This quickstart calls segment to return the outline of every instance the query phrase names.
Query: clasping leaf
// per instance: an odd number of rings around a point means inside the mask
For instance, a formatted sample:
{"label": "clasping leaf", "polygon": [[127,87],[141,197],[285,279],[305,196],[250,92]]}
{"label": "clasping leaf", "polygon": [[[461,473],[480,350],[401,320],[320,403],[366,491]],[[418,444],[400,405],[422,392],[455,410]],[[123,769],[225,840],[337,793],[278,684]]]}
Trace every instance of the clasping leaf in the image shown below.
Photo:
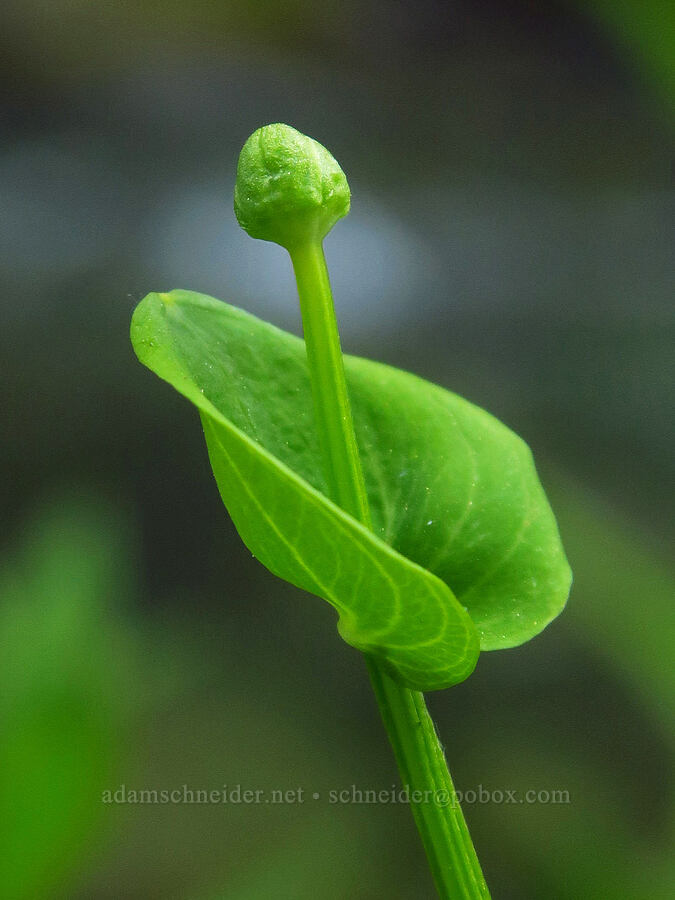
{"label": "clasping leaf", "polygon": [[347,380],[373,524],[372,533],[327,498],[313,418],[312,400],[303,341],[219,300],[185,291],[148,295],[135,310],[131,338],[139,360],[195,404],[201,416],[211,464],[225,504],[245,544],[272,573],[328,601],[339,613],[339,632],[348,643],[379,658],[402,684],[421,690],[438,689],[464,680],[473,670],[480,650],[514,646],[534,636],[564,608],[571,577],[554,519],[534,469],[529,449],[516,435],[484,411],[440,387],[393,368],[354,357],[345,357]]}

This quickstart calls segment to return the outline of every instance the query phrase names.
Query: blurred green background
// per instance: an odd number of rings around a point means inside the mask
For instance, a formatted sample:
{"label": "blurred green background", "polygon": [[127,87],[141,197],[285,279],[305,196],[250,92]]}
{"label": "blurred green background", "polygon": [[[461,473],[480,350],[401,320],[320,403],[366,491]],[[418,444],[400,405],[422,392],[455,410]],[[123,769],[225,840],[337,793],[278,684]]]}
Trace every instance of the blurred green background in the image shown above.
{"label": "blurred green background", "polygon": [[[2,538],[0,572],[0,896],[9,900],[341,898],[418,900],[434,894],[406,805],[329,804],[329,790],[390,788],[398,780],[360,657],[338,639],[330,607],[275,580],[243,548],[220,503],[194,411],[136,362],[127,336],[131,309],[146,292],[182,287],[214,294],[294,331],[300,329],[290,266],[281,248],[252,241],[236,227],[230,203],[238,150],[251,131],[269,121],[286,121],[329,146],[349,176],[354,208],[325,245],[346,349],[419,372],[491,410],[530,442],[557,514],[576,580],[567,610],[544,634],[519,650],[483,655],[468,682],[428,698],[459,790],[568,791],[570,803],[468,803],[465,810],[494,898],[653,899],[673,897],[675,690],[668,484],[672,484],[673,244],[673,128],[675,120],[675,6],[667,0],[549,3],[528,0],[304,2],[4,0],[0,14],[0,273],[2,277]],[[306,791],[304,804],[104,803],[105,791],[221,790]]]}

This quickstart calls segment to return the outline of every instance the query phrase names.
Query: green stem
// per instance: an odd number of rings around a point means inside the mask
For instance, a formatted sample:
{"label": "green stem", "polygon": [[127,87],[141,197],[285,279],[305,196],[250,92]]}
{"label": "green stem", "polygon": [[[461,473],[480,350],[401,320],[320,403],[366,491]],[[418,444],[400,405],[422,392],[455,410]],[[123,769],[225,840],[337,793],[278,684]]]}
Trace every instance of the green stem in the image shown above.
{"label": "green stem", "polygon": [[370,514],[359,454],[354,431],[346,384],[342,354],[328,273],[322,246],[318,243],[298,247],[290,252],[298,288],[319,443],[330,495],[336,504],[365,525],[371,527]]}
{"label": "green stem", "polygon": [[403,785],[408,789],[413,815],[422,840],[439,895],[444,900],[472,900],[490,897],[480,866],[454,787],[441,746],[422,693],[404,688],[389,677],[372,657],[366,657],[372,685],[388,735],[394,751]]}
{"label": "green stem", "polygon": [[[411,806],[440,897],[444,900],[485,900],[489,895],[462,811],[459,805],[441,746],[422,694],[405,688],[389,677],[375,658],[367,656],[366,661],[381,715],[393,748],[404,788],[409,792]],[[317,428],[329,493],[338,505],[370,528],[371,519],[349,402],[339,336],[323,249],[319,242],[293,247],[290,252],[298,287]]]}

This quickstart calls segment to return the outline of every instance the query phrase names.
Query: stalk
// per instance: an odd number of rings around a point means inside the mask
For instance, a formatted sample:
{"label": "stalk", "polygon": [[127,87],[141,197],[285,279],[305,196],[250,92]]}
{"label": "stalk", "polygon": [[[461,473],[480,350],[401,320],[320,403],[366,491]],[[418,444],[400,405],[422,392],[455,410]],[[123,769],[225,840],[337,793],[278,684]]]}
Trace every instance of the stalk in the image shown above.
{"label": "stalk", "polygon": [[[367,655],[366,663],[377,702],[395,756],[403,786],[409,793],[412,810],[439,895],[444,900],[481,900],[489,894],[463,814],[458,802],[442,749],[422,693],[405,688],[388,676],[375,658]],[[318,436],[330,496],[340,507],[370,528],[371,519],[349,401],[334,305],[321,239],[315,239],[289,247],[298,288]]]}
{"label": "stalk", "polygon": [[[275,242],[289,250],[298,287],[319,445],[329,493],[334,502],[368,528],[373,528],[348,396],[341,347],[322,241],[334,224],[350,210],[350,192],[346,177],[335,159],[322,145],[285,124],[277,123],[259,129],[246,141],[239,158],[234,204],[238,222],[252,237]],[[438,892],[443,900],[481,900],[489,895],[446,764],[444,755],[421,693],[404,688],[388,676],[374,657],[365,657],[375,695],[426,852]]]}

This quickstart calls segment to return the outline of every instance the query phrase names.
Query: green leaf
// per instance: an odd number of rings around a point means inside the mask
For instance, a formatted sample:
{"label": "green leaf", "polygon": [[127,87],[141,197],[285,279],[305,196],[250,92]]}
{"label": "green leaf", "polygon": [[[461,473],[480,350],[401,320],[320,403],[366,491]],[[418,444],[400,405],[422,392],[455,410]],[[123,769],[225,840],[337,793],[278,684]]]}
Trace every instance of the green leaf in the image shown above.
{"label": "green leaf", "polygon": [[244,542],[266,567],[284,579],[327,600],[338,610],[340,634],[354,647],[379,656],[402,683],[423,690],[445,687],[469,677],[481,648],[513,647],[538,633],[563,608],[571,580],[554,519],[536,475],[529,450],[521,440],[487,413],[441,388],[387,366],[351,357],[344,359],[373,523],[373,534],[327,499],[315,429],[303,341],[218,300],[185,291],[148,295],[133,314],[132,340],[139,359],[194,403],[200,411],[212,465],[221,495]]}

